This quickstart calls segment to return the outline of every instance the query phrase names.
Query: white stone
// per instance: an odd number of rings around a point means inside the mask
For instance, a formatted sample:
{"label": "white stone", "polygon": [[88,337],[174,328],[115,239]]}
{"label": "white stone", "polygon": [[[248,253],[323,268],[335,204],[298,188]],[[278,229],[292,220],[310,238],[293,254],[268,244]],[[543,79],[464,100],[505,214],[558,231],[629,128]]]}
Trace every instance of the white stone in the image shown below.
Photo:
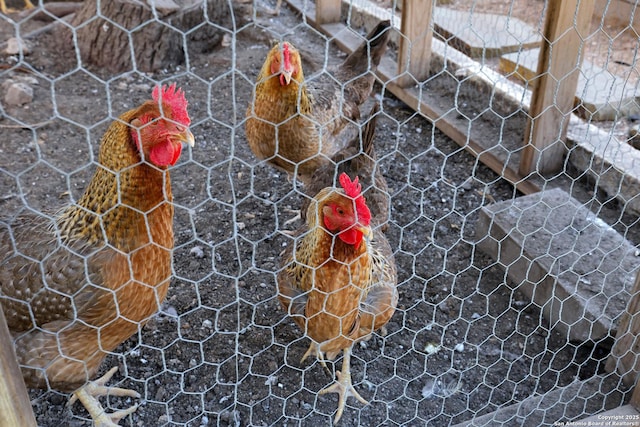
{"label": "white stone", "polygon": [[23,40],[13,37],[7,40],[7,46],[4,52],[9,55],[18,55],[21,51],[25,55],[27,55],[31,52],[27,45]]}

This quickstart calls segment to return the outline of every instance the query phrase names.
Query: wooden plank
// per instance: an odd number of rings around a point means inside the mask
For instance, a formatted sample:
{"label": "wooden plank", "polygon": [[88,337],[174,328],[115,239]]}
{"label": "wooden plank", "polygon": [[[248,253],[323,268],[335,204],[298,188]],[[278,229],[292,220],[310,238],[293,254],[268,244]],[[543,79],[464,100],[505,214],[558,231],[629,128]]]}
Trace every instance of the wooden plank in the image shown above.
{"label": "wooden plank", "polygon": [[29,396],[26,389],[21,372],[17,363],[12,341],[4,315],[0,305],[0,426],[37,426],[36,422],[32,409]]}
{"label": "wooden plank", "polygon": [[[518,172],[510,168],[499,158],[487,150],[484,146],[469,135],[468,123],[463,122],[457,123],[447,112],[427,103],[424,96],[420,96],[417,90],[413,87],[404,88],[394,82],[397,75],[397,64],[386,56],[384,56],[377,71],[377,76],[386,83],[386,89],[392,93],[410,107],[428,119],[434,121],[437,128],[478,159],[496,173],[515,186],[517,190],[525,194],[531,194],[540,191],[539,187],[531,180],[524,179]],[[334,40],[340,48],[348,53],[353,51],[361,39],[356,36],[343,24],[339,23],[324,25],[318,25],[314,18],[315,10],[312,4],[303,0],[286,0],[292,9],[305,16],[308,23]]]}
{"label": "wooden plank", "polygon": [[339,22],[341,17],[341,0],[316,0],[316,10],[315,19],[318,24],[325,24],[330,23]]}
{"label": "wooden plank", "polygon": [[629,405],[633,407],[636,411],[640,411],[640,388],[638,382],[636,382],[632,395],[632,396],[629,402]]}
{"label": "wooden plank", "polygon": [[564,142],[574,101],[582,59],[583,39],[587,36],[595,0],[549,0],[547,8],[543,38],[537,69],[538,80],[534,89],[530,109],[530,118],[525,135],[525,145],[519,168],[520,175],[526,176],[535,171],[541,174],[557,171],[563,166],[566,149]]}
{"label": "wooden plank", "polygon": [[638,374],[640,371],[640,270],[636,275],[635,281],[631,293],[632,296],[626,309],[622,314],[616,336],[615,341],[605,367],[608,372],[616,372],[622,377],[625,384],[630,387],[635,385],[636,389],[631,403],[636,407],[640,407],[640,398],[637,383]]}
{"label": "wooden plank", "polygon": [[433,2],[429,0],[404,0],[402,9],[401,30],[398,58],[398,75],[397,84],[401,87],[414,85],[427,79],[429,74],[432,41],[433,33],[431,24],[433,13]]}

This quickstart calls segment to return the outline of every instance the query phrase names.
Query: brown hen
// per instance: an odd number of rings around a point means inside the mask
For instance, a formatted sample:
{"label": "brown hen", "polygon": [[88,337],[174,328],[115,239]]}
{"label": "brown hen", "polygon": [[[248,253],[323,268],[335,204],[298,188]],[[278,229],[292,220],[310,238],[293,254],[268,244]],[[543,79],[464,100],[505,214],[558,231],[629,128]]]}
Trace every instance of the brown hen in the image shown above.
{"label": "brown hen", "polygon": [[362,192],[371,211],[372,217],[384,233],[388,227],[388,217],[390,210],[390,198],[386,181],[381,172],[374,146],[374,134],[380,107],[377,102],[372,108],[366,121],[360,131],[356,132],[345,147],[332,156],[331,161],[325,163],[314,172],[311,180],[304,190],[307,197],[304,198],[300,209],[301,219],[306,221],[306,212],[313,196],[326,187],[335,186],[338,176],[343,173],[360,176],[360,183],[364,188]]}
{"label": "brown hen", "polygon": [[[353,344],[369,336],[388,322],[393,314],[398,300],[396,267],[391,247],[377,224],[387,221],[388,212],[383,212],[380,205],[370,209],[362,195],[358,177],[353,182],[345,172],[339,178],[341,189],[326,187],[315,196],[307,209],[305,226],[298,229],[296,242],[288,247],[283,254],[283,268],[278,276],[279,299],[289,314],[312,341],[302,360],[313,354],[324,364],[325,357],[331,361],[343,350],[344,354],[342,369],[335,383],[319,393],[339,393],[339,400],[335,423],[342,417],[347,396],[353,396],[363,403],[367,403],[353,387],[350,372],[350,357]],[[380,218],[371,217],[371,211],[379,213]],[[377,204],[375,197],[371,197],[373,204]]]}
{"label": "brown hen", "polygon": [[188,128],[190,122],[184,93],[173,86],[154,89],[153,99],[122,115],[112,123],[102,138],[96,172],[80,200],[50,217],[30,212],[18,216],[0,226],[0,302],[5,313],[26,384],[30,387],[75,392],[71,400],[80,399],[98,425],[112,425],[137,407],[107,415],[95,397],[104,394],[138,396],[134,391],[103,387],[117,368],[112,369],[103,379],[88,383],[96,374],[104,357],[140,329],[159,308],[166,295],[172,271],[172,250],[174,243],[172,194],[168,166],[175,164],[180,155],[183,141],[193,146],[193,136]]}
{"label": "brown hen", "polygon": [[324,73],[309,81],[305,80],[299,52],[290,42],[279,43],[271,49],[257,78],[252,101],[248,108],[245,128],[248,143],[255,156],[297,177],[305,184],[309,182],[314,171],[342,148],[348,140],[343,134],[344,127],[360,118],[360,106],[370,95],[375,78],[374,72],[386,48],[390,34],[390,21],[382,21],[366,36],[366,40],[336,69],[329,73]]}

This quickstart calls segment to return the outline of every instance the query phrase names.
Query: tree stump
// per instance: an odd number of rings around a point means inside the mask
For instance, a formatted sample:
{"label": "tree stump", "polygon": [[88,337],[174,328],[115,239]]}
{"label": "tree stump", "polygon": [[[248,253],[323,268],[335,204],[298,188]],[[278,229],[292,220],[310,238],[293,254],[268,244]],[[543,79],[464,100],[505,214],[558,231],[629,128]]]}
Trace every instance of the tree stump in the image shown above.
{"label": "tree stump", "polygon": [[207,50],[220,43],[224,32],[223,27],[228,28],[228,20],[231,12],[227,0],[150,0],[146,1],[128,0],[101,1],[99,11],[96,0],[86,0],[81,8],[76,14],[71,24],[76,30],[78,47],[83,64],[88,64],[105,69],[111,72],[124,72],[132,70],[147,72],[182,64],[185,60],[185,48],[190,54]]}

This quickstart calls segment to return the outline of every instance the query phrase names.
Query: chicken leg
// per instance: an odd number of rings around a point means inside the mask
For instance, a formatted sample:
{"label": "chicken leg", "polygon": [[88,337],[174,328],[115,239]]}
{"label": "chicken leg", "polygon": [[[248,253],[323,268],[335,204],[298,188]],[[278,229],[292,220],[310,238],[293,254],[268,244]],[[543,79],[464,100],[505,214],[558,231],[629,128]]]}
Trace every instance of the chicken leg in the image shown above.
{"label": "chicken leg", "polygon": [[137,404],[127,409],[111,413],[107,413],[96,397],[109,395],[114,396],[128,396],[136,398],[140,398],[140,394],[133,390],[105,386],[118,369],[118,367],[114,367],[99,379],[90,382],[73,393],[68,405],[72,405],[77,399],[81,402],[87,410],[94,421],[95,427],[118,427],[117,422],[126,416],[131,414],[137,410],[138,406]]}
{"label": "chicken leg", "polygon": [[365,405],[369,403],[355,390],[352,384],[350,369],[350,364],[351,348],[349,347],[343,350],[344,354],[341,372],[336,372],[337,380],[331,385],[319,391],[319,394],[334,393],[338,393],[339,397],[338,407],[334,423],[338,422],[342,415],[345,407],[347,397],[352,396]]}

